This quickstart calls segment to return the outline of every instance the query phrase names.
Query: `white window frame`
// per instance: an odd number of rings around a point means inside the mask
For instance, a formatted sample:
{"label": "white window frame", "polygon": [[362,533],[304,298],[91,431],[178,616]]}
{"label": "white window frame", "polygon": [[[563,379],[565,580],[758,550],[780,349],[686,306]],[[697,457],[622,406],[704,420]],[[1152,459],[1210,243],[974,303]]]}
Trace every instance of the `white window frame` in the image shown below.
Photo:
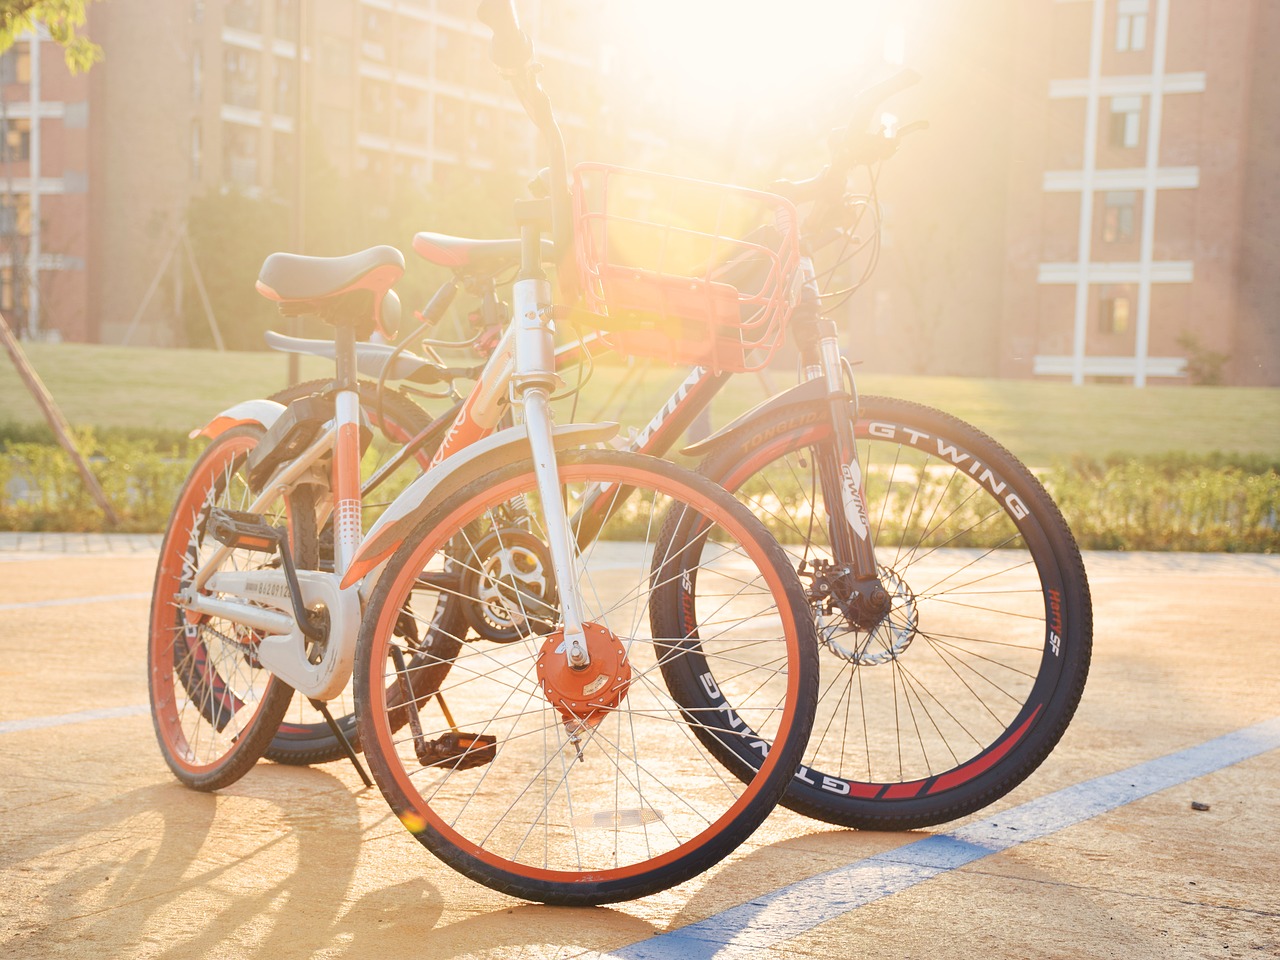
{"label": "white window frame", "polygon": [[1115,48],[1117,52],[1138,52],[1146,49],[1146,34],[1149,5],[1148,0],[1119,0],[1117,15]]}
{"label": "white window frame", "polygon": [[1125,119],[1121,146],[1125,148],[1137,147],[1141,140],[1142,96],[1119,96],[1111,98],[1110,112],[1113,117],[1117,114],[1123,114]]}

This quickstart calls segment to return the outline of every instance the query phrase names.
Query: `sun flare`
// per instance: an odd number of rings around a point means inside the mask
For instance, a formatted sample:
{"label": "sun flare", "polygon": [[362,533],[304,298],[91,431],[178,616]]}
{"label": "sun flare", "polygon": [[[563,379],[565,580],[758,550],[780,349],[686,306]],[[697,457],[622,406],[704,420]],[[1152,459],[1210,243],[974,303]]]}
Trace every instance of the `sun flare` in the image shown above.
{"label": "sun flare", "polygon": [[605,7],[606,61],[618,72],[643,81],[645,95],[663,100],[675,114],[722,109],[776,112],[825,98],[834,83],[844,87],[886,60],[901,61],[904,39],[901,26],[883,6],[866,0],[806,0],[785,4],[772,0],[646,0],[642,2],[615,2]]}

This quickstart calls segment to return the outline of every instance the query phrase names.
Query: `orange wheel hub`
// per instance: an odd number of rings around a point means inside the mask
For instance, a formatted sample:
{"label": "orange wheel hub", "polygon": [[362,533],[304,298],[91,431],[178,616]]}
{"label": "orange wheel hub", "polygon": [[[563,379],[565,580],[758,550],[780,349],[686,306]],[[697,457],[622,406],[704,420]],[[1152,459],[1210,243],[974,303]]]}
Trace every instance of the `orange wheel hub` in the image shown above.
{"label": "orange wheel hub", "polygon": [[615,709],[626,695],[631,679],[631,670],[625,649],[615,634],[598,624],[584,623],[584,630],[590,663],[583,669],[575,669],[569,666],[563,630],[556,631],[545,639],[537,661],[537,673],[545,695],[566,721],[582,721],[593,725],[599,723],[609,711]]}

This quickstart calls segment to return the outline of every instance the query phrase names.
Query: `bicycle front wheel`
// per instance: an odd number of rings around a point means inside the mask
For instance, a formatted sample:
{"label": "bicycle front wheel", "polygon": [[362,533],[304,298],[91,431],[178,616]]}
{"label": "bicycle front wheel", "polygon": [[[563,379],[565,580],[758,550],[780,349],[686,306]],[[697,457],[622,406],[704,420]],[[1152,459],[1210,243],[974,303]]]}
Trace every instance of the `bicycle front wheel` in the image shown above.
{"label": "bicycle front wheel", "polygon": [[[1023,781],[1045,758],[1064,732],[1080,699],[1091,655],[1092,619],[1089,589],[1080,553],[1062,516],[1042,486],[1016,458],[985,434],[948,415],[918,404],[879,397],[863,397],[855,426],[868,525],[874,538],[879,578],[892,606],[875,624],[858,615],[849,600],[853,579],[831,549],[828,523],[844,521],[845,505],[823,503],[819,469],[825,458],[838,477],[829,407],[825,403],[781,409],[766,415],[712,453],[700,469],[748,505],[783,544],[806,586],[806,603],[821,638],[821,688],[813,737],[783,805],[828,822],[867,829],[908,829],[949,821],[987,805]],[[675,663],[667,667],[670,682],[688,708],[711,709],[718,702]],[[685,634],[695,634],[708,601],[691,582],[677,605]]]}
{"label": "bicycle front wheel", "polygon": [[[436,856],[482,884],[522,898],[560,904],[597,904],[641,896],[691,878],[729,853],[766,817],[792,776],[809,732],[816,686],[816,638],[796,576],[783,552],[744,507],[707,480],[667,463],[631,454],[581,450],[561,457],[560,477],[574,533],[590,666],[578,672],[567,667],[555,581],[532,467],[525,461],[498,470],[453,496],[424,521],[390,561],[374,592],[363,621],[355,676],[360,733],[373,774],[396,815]],[[716,651],[701,656],[703,683],[726,690],[733,706],[727,711],[691,712],[672,699],[659,663],[686,655],[683,638],[664,635],[660,605],[672,598],[670,581],[683,575],[717,594]],[[744,739],[758,762],[742,780],[728,774],[699,738],[700,729],[720,740]],[[677,515],[702,545],[698,562],[658,553],[658,533],[667,515]],[[436,607],[457,602],[473,605],[467,620],[503,626],[468,639],[439,629]],[[587,521],[592,497],[608,513],[601,528]]]}

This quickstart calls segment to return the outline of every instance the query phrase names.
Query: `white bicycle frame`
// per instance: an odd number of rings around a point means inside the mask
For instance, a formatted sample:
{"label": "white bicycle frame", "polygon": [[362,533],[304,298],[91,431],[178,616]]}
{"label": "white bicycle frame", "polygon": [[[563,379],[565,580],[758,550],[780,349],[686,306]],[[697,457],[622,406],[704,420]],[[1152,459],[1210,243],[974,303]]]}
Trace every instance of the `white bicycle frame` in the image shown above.
{"label": "white bicycle frame", "polygon": [[[554,327],[550,319],[550,287],[544,279],[517,280],[513,290],[514,320],[490,359],[458,420],[488,434],[498,424],[508,394],[522,407],[524,424],[452,450],[447,440],[441,452],[449,454],[387,507],[378,526],[363,540],[360,527],[359,446],[360,411],[355,390],[338,391],[334,419],[303,453],[281,466],[245,511],[261,515],[297,484],[315,480],[322,458],[333,452],[332,481],[335,540],[334,572],[297,570],[304,608],[328,610],[329,626],[316,663],[307,657],[307,639],[296,618],[285,574],[282,570],[232,571],[222,569],[234,548],[219,545],[175,600],[192,614],[218,616],[261,632],[257,658],[273,673],[311,699],[331,700],[345,688],[352,672],[363,604],[386,556],[404,541],[404,536],[378,538],[395,520],[420,516],[468,481],[522,455],[531,455],[543,510],[543,521],[561,602],[566,656],[574,668],[589,664],[581,613],[582,604],[576,559],[558,477],[556,449],[611,437],[618,430],[615,424],[582,424],[556,429],[550,410],[550,389],[559,381],[554,370]],[[469,445],[486,456],[466,456]],[[380,551],[369,561],[370,546]]]}

